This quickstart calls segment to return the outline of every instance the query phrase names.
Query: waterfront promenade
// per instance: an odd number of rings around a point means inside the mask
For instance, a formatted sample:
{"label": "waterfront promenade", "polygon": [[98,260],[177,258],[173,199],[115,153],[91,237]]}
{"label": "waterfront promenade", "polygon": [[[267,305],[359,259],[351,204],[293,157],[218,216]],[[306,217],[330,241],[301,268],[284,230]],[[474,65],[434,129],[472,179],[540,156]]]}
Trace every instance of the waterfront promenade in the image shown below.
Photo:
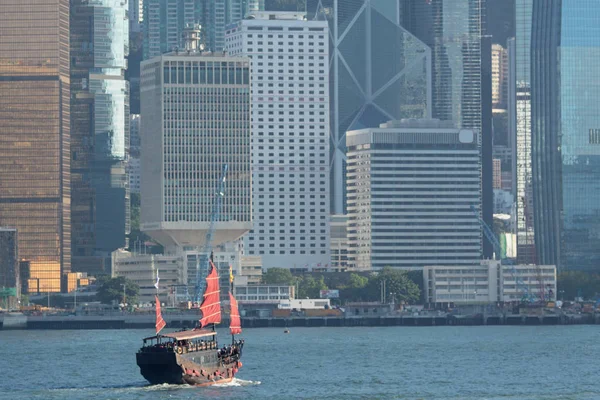
{"label": "waterfront promenade", "polygon": [[[600,324],[600,314],[575,314],[559,313],[557,314],[535,315],[503,314],[487,315],[483,314],[471,315],[421,315],[399,314],[380,316],[311,317],[296,317],[276,318],[272,317],[256,318],[242,318],[242,325],[246,328],[322,327],[354,327],[395,326],[404,327],[460,325],[464,326],[499,325],[557,325],[580,324]],[[110,315],[63,315],[59,316],[51,315],[45,315],[33,316],[14,313],[10,314],[0,314],[0,329],[152,329],[155,324],[154,314],[117,313]],[[187,313],[163,315],[170,328],[190,328],[196,325],[198,318],[196,314]]]}

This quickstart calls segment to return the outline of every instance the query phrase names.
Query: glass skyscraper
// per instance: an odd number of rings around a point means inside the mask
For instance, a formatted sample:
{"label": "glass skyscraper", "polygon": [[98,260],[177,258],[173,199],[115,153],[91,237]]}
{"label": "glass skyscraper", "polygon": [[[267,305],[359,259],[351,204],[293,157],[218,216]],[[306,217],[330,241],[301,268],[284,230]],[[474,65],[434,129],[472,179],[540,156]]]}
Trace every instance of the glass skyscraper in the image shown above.
{"label": "glass skyscraper", "polygon": [[183,28],[187,25],[202,24],[203,41],[207,50],[221,52],[225,47],[225,29],[227,25],[240,21],[249,11],[257,11],[264,7],[264,1],[256,0],[145,0],[143,12],[144,18],[143,24],[144,60],[172,51],[176,48],[183,49],[182,40]]}
{"label": "glass skyscraper", "polygon": [[126,246],[126,235],[129,231],[129,185],[126,166],[129,138],[129,86],[124,76],[127,65],[126,60],[129,50],[129,26],[127,16],[127,2],[120,0],[72,0],[71,5],[71,164],[72,208],[72,244],[73,270],[95,274],[109,272],[110,253],[118,248]]}
{"label": "glass skyscraper", "polygon": [[330,42],[330,109],[332,114],[330,131],[331,167],[331,213],[342,214],[346,211],[345,179],[346,131],[380,126],[385,121],[406,118],[423,118],[431,116],[431,48],[399,24],[399,0],[307,0],[307,19],[325,19],[329,22]]}
{"label": "glass skyscraper", "polygon": [[519,263],[536,263],[535,238],[533,211],[533,192],[531,154],[531,86],[530,71],[531,31],[533,0],[517,0],[515,9],[516,23],[515,53],[516,57],[514,65],[516,69],[515,74],[516,83],[515,92],[515,109],[511,110],[516,115],[516,180],[517,244],[517,255]]}
{"label": "glass skyscraper", "polygon": [[62,275],[70,271],[71,261],[69,121],[70,99],[69,54],[69,0],[2,0],[0,6],[0,226],[18,229],[19,258],[30,263],[29,289],[33,292],[60,292]]}
{"label": "glass skyscraper", "polygon": [[559,268],[598,271],[600,264],[600,248],[597,243],[600,236],[600,114],[598,105],[600,100],[600,69],[597,64],[600,59],[600,4],[597,0],[547,0],[533,2],[531,26],[531,72],[532,166],[536,249],[539,263],[556,264]]}

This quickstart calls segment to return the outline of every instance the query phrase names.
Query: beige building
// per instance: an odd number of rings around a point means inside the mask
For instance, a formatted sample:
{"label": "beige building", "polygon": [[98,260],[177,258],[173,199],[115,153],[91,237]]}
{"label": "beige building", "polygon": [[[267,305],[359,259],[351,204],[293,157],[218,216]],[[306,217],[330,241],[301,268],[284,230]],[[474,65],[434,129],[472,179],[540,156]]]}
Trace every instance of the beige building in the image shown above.
{"label": "beige building", "polygon": [[508,82],[508,54],[505,48],[498,44],[492,44],[492,104],[494,108],[505,108],[507,100]]}
{"label": "beige building", "polygon": [[295,286],[279,285],[235,285],[234,288],[235,296],[240,304],[279,304],[281,300],[289,300],[295,298]]}
{"label": "beige building", "polygon": [[331,270],[340,271],[345,271],[348,267],[348,248],[347,225],[348,215],[338,214],[331,215],[330,226],[330,240],[331,262],[330,264]]}
{"label": "beige building", "polygon": [[262,279],[262,256],[241,256],[241,275],[247,277],[247,284],[253,285],[257,285],[261,283]]}
{"label": "beige building", "polygon": [[549,265],[501,265],[499,261],[493,260],[485,260],[478,266],[428,266],[423,269],[425,295],[428,303],[485,303],[521,301],[527,294],[533,299],[550,301],[556,299],[556,267]]}

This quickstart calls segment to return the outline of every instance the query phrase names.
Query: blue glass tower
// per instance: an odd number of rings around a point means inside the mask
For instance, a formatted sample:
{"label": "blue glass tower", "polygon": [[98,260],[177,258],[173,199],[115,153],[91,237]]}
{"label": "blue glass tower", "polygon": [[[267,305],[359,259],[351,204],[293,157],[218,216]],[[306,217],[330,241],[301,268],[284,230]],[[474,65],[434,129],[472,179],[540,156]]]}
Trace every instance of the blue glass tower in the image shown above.
{"label": "blue glass tower", "polygon": [[535,237],[538,263],[555,264],[563,269],[598,270],[600,266],[600,248],[597,243],[600,238],[600,114],[598,106],[600,98],[600,69],[597,64],[600,58],[600,3],[596,0],[546,0],[534,1],[532,12],[531,51],[532,172],[533,178]]}
{"label": "blue glass tower", "polygon": [[129,140],[129,86],[125,78],[129,45],[128,2],[120,0],[72,0],[71,5],[71,18],[70,41],[72,95],[71,100],[71,173],[72,201],[71,207],[72,237],[72,270],[96,274],[109,272],[110,252],[127,245],[126,236],[129,232],[129,184],[126,169]]}
{"label": "blue glass tower", "polygon": [[431,76],[431,48],[399,24],[399,0],[307,0],[307,19],[326,19],[329,23],[331,60],[330,64],[331,134],[330,139],[331,159],[331,209],[334,214],[345,213],[345,161],[346,153],[345,136],[347,131],[379,126],[384,121],[406,118],[422,118],[431,116],[432,97]]}

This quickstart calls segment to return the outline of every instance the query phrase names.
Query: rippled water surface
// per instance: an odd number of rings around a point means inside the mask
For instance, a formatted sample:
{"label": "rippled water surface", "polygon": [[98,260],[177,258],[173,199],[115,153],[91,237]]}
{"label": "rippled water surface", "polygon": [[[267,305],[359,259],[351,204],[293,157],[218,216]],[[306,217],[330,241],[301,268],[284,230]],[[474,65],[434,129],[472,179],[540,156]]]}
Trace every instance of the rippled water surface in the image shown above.
{"label": "rippled water surface", "polygon": [[[170,385],[150,386],[143,380],[135,363],[135,353],[141,342],[140,338],[153,332],[144,330],[47,331],[0,331],[0,399],[92,399],[96,400],[171,399],[481,399],[600,399],[599,358],[600,326],[558,326],[554,327],[479,327],[293,328],[289,335],[279,329],[249,329],[241,336],[247,340],[243,358],[244,366],[233,383],[218,387],[196,388]],[[223,343],[230,339],[223,330],[219,335]]]}

